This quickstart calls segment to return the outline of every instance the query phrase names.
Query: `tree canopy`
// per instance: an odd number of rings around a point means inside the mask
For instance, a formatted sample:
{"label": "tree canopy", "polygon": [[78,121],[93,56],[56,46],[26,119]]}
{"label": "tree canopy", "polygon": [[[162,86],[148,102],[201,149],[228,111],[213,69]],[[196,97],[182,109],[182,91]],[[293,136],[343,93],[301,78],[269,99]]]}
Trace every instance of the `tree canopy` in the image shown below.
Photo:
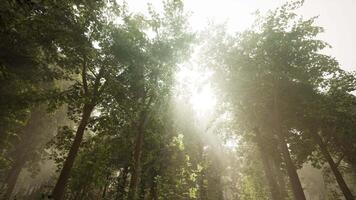
{"label": "tree canopy", "polygon": [[[189,12],[184,9],[184,2],[179,0],[164,0],[160,10],[148,3],[146,14],[132,12],[127,3],[113,0],[97,1],[66,0],[46,1],[21,1],[5,0],[0,6],[0,163],[0,194],[2,199],[66,199],[155,200],[166,199],[233,200],[344,199],[353,200],[356,193],[356,117],[356,75],[352,72],[343,70],[336,58],[323,53],[323,49],[332,47],[317,36],[325,30],[315,24],[316,17],[306,19],[295,13],[303,5],[303,1],[291,1],[264,15],[257,15],[253,26],[242,32],[230,34],[224,25],[212,25],[201,32],[194,31],[189,23]],[[216,92],[215,109],[208,111],[197,110],[191,101],[192,93],[202,93],[206,83]],[[209,75],[201,80],[193,75],[189,80],[176,80],[182,69],[188,75],[190,64]],[[310,167],[320,173],[321,180],[315,181],[317,174],[307,177]],[[203,96],[194,103],[203,104],[209,97]],[[327,190],[314,190],[318,186]]]}

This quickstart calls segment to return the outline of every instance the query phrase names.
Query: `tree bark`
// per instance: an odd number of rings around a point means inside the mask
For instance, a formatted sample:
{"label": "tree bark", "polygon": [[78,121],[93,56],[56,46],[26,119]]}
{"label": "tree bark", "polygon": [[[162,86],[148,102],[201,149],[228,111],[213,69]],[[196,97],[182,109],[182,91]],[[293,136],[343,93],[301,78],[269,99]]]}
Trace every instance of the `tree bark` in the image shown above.
{"label": "tree bark", "polygon": [[289,150],[286,142],[285,141],[284,137],[282,136],[280,139],[280,145],[283,157],[285,162],[288,175],[290,179],[290,181],[292,188],[293,193],[296,200],[306,200],[306,199],[300,180],[296,170],[296,168],[290,156]]}
{"label": "tree bark", "polygon": [[198,199],[202,200],[206,200],[208,199],[207,184],[204,182],[207,180],[206,177],[206,170],[205,168],[203,169],[202,170],[200,174],[199,183],[199,194],[200,198]]}
{"label": "tree bark", "polygon": [[[125,195],[125,191],[127,180],[128,170],[128,166],[126,166],[125,168],[124,166],[122,173],[122,177],[121,174],[118,178],[117,182],[118,186],[117,184],[117,189],[116,200],[119,200],[124,199]],[[121,181],[122,179],[122,183]]]}
{"label": "tree bark", "polygon": [[157,183],[155,179],[155,176],[154,178],[153,176],[151,185],[150,190],[150,195],[149,199],[152,200],[158,200],[158,194],[157,187]]}
{"label": "tree bark", "polygon": [[293,193],[294,196],[296,200],[306,200],[306,199],[297,171],[297,170],[291,158],[289,150],[286,142],[286,138],[284,130],[283,130],[281,114],[280,110],[279,95],[280,91],[281,91],[279,82],[277,81],[275,84],[276,88],[274,96],[273,112],[274,114],[274,122],[275,134],[277,135],[279,142],[280,149],[285,163],[286,165],[287,173],[289,177]]}
{"label": "tree bark", "polygon": [[74,141],[71,147],[62,169],[58,180],[56,184],[52,193],[52,197],[56,200],[61,200],[63,197],[65,190],[66,185],[69,178],[71,169],[74,163],[74,161],[77,155],[80,145],[82,141],[85,129],[89,121],[91,113],[94,107],[95,106],[91,105],[85,104],[83,108],[82,118],[76,132]]}
{"label": "tree bark", "polygon": [[22,128],[21,133],[21,137],[27,137],[21,139],[19,143],[15,145],[15,150],[10,153],[10,157],[15,161],[8,172],[5,182],[6,190],[4,196],[5,200],[10,198],[15,187],[17,180],[22,169],[29,160],[29,153],[32,153],[35,149],[39,142],[38,133],[35,128],[41,121],[41,117],[44,113],[40,107],[38,107],[31,111],[31,114],[29,120],[26,125]]}
{"label": "tree bark", "polygon": [[338,169],[336,164],[332,158],[327,148],[322,139],[318,133],[315,133],[313,134],[316,141],[319,146],[322,153],[326,159],[330,167],[333,172],[337,182],[346,200],[354,200],[354,198],[344,179],[342,175]]}
{"label": "tree bark", "polygon": [[16,183],[20,173],[26,162],[26,161],[22,156],[21,158],[17,158],[15,163],[14,164],[7,177],[6,182],[6,190],[4,195],[4,199],[10,199],[11,196],[15,187]]}
{"label": "tree bark", "polygon": [[103,190],[101,197],[101,199],[105,199],[108,185],[109,185],[110,177],[111,174],[109,173],[107,176],[105,184]]}
{"label": "tree bark", "polygon": [[135,200],[137,196],[137,188],[139,183],[139,179],[142,151],[144,135],[144,130],[147,120],[148,117],[146,111],[143,111],[140,116],[140,120],[139,120],[137,136],[136,136],[134,152],[133,157],[133,166],[131,174],[130,184],[129,187],[128,200]]}
{"label": "tree bark", "polygon": [[256,139],[257,144],[260,155],[262,161],[263,167],[268,184],[272,199],[275,200],[280,200],[283,198],[282,197],[279,190],[277,182],[274,175],[273,174],[273,170],[270,162],[268,157],[270,157],[267,152],[267,151],[264,147],[265,143],[264,145],[263,140],[260,131],[257,129],[255,129]]}
{"label": "tree bark", "polygon": [[274,163],[275,171],[276,176],[279,187],[279,189],[282,199],[286,199],[288,196],[287,189],[286,191],[286,186],[284,178],[284,174],[280,166],[282,162],[281,155],[276,153],[276,155],[274,155],[274,160],[273,158]]}
{"label": "tree bark", "polygon": [[143,177],[143,174],[141,174],[140,188],[139,195],[138,199],[140,200],[144,200],[145,198],[146,193],[145,192],[146,182],[145,178],[141,178]]}

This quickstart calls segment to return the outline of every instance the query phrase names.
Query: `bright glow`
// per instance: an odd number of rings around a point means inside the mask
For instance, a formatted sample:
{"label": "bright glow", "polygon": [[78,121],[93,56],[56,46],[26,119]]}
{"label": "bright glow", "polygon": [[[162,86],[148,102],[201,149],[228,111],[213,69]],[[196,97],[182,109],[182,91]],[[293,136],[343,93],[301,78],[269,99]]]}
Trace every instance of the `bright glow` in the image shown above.
{"label": "bright glow", "polygon": [[210,85],[206,85],[199,91],[198,91],[191,96],[190,101],[194,110],[199,113],[205,113],[210,111],[211,112],[214,108],[216,103],[216,99],[212,89]]}
{"label": "bright glow", "polygon": [[[355,37],[356,31],[355,26],[350,26],[350,23],[356,16],[354,9],[356,5],[356,0],[344,0],[340,1],[328,0],[312,0],[305,1],[305,5],[297,12],[307,17],[318,16],[317,24],[325,28],[325,33],[321,35],[321,39],[329,42],[334,47],[326,52],[337,58],[343,68],[349,70],[356,70],[356,57],[353,53],[355,49],[356,43]],[[252,25],[254,18],[253,13],[259,10],[262,14],[283,4],[289,0],[183,0],[186,10],[190,12],[189,22],[191,25],[192,30],[201,30],[208,26],[209,22],[221,23],[226,22],[229,32],[242,31]],[[130,10],[147,14],[147,3],[151,3],[156,10],[162,11],[162,0],[131,0],[127,2]],[[117,0],[118,4],[126,0]],[[339,36],[342,32],[342,37]]]}
{"label": "bright glow", "polygon": [[[241,31],[247,28],[253,23],[254,19],[253,13],[258,10],[263,13],[280,5],[281,5],[288,0],[186,0],[183,1],[185,8],[190,14],[189,20],[191,27],[195,30],[201,30],[205,28],[211,22],[222,23],[226,22],[228,27],[229,31]],[[147,3],[150,3],[157,11],[162,11],[162,5],[160,0],[131,0],[127,2],[130,10],[147,14]],[[116,0],[120,3],[123,0]]]}
{"label": "bright glow", "polygon": [[235,151],[238,146],[238,141],[234,138],[230,138],[232,139],[229,139],[225,142],[223,146],[226,148],[230,150]]}
{"label": "bright glow", "polygon": [[[180,67],[176,75],[176,91],[177,95],[181,98],[187,99],[190,105],[196,114],[199,119],[200,120],[207,117],[214,111],[216,104],[216,97],[213,89],[209,81],[212,74],[212,72],[205,69],[197,66],[194,61],[190,61]],[[191,67],[195,65],[197,67]]]}
{"label": "bright glow", "polygon": [[[188,19],[192,31],[204,31],[211,24],[218,24],[225,23],[228,33],[241,32],[253,25],[255,17],[253,14],[258,10],[263,15],[269,10],[278,7],[289,0],[183,0],[185,6],[185,10],[191,14]],[[356,12],[353,11],[356,5],[355,0],[343,0],[342,2],[329,0],[315,0],[311,1],[306,1],[304,6],[297,12],[307,17],[316,16],[320,14],[317,24],[325,27],[326,31],[320,38],[329,42],[333,47],[327,53],[337,57],[342,65],[343,68],[355,70],[356,62],[356,58],[353,54],[356,41],[354,37],[356,30],[355,26],[350,26],[350,19],[356,18]],[[193,54],[192,59],[183,64],[176,74],[175,97],[188,104],[179,106],[191,106],[196,116],[199,125],[203,130],[204,134],[204,140],[209,140],[208,144],[218,143],[228,149],[235,150],[238,148],[238,140],[235,138],[227,139],[223,141],[214,134],[206,133],[206,128],[217,106],[217,97],[212,86],[209,82],[212,73],[208,71],[198,64],[197,57]],[[130,10],[134,12],[140,12],[147,15],[147,3],[150,3],[158,12],[162,12],[162,0],[131,0],[127,2]],[[230,117],[226,116],[221,119],[224,122],[229,121]],[[199,48],[195,47],[195,53],[199,52]],[[154,37],[153,34],[148,33],[149,37]],[[123,23],[118,18],[117,23]],[[344,37],[339,37],[342,31]],[[126,0],[116,0],[119,2]]]}

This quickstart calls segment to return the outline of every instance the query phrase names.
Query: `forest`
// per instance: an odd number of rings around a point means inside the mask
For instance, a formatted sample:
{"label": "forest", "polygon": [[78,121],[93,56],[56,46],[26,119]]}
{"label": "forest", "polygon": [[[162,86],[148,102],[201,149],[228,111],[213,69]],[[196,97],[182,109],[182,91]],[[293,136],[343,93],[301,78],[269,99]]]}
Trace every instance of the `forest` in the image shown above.
{"label": "forest", "polygon": [[317,17],[305,18],[296,11],[304,5],[304,0],[289,1],[265,13],[255,12],[253,25],[241,32],[229,32],[224,24],[213,23],[196,32],[189,20],[190,13],[185,7],[186,0],[162,0],[159,8],[150,3],[145,6],[144,13],[130,9],[130,1],[106,0],[1,0],[0,5],[0,199],[35,200],[40,199],[69,200],[308,200],[356,200],[356,73],[343,68],[336,57],[326,54],[324,50],[332,47],[318,36],[324,32],[324,28],[316,24]]}

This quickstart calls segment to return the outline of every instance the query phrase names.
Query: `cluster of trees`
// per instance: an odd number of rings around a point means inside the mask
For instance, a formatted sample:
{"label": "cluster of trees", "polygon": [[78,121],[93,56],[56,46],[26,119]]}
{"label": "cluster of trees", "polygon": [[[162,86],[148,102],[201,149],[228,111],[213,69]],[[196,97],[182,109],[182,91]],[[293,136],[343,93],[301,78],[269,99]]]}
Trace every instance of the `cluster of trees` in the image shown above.
{"label": "cluster of trees", "polygon": [[209,63],[215,70],[215,82],[218,86],[220,93],[229,105],[239,128],[242,139],[255,144],[262,163],[263,170],[267,180],[272,199],[284,199],[288,196],[284,179],[286,175],[295,199],[306,199],[297,171],[304,163],[311,162],[315,167],[328,165],[345,199],[354,199],[349,186],[346,182],[339,167],[340,162],[344,162],[347,168],[355,173],[355,135],[354,131],[356,98],[351,92],[355,90],[355,74],[341,70],[338,63],[334,58],[320,53],[329,44],[317,39],[317,35],[324,30],[314,24],[315,17],[306,20],[297,16],[293,11],[302,5],[302,1],[288,3],[272,12],[266,17],[257,21],[254,27],[234,37],[229,36],[220,31],[212,34],[215,41],[209,44],[211,48],[204,53]]}
{"label": "cluster of trees", "polygon": [[[315,38],[323,28],[313,25],[315,18],[304,20],[293,13],[303,2],[288,3],[258,20],[253,28],[233,36],[226,33],[224,27],[214,27],[200,36],[191,32],[181,0],[168,0],[163,2],[163,12],[157,12],[152,6],[148,6],[148,15],[131,13],[125,3],[121,4],[114,0],[98,1],[69,0],[39,1],[5,0],[0,6],[0,160],[0,192],[3,199],[14,197],[26,199],[36,199],[47,196],[56,199],[126,199],[130,200],[145,199],[274,199],[306,199],[297,170],[310,162],[314,167],[331,169],[327,172],[339,188],[332,198],[342,195],[348,200],[354,199],[351,186],[356,174],[356,135],[353,131],[356,125],[356,98],[351,92],[356,89],[356,78],[354,74],[342,70],[335,59],[319,52],[329,45]],[[188,96],[174,96],[175,81],[174,76],[179,64],[187,60],[192,53],[193,45],[202,45],[201,59],[203,67],[213,71],[212,84],[219,95],[220,109],[204,123],[195,119],[194,110],[186,103]],[[28,191],[14,190],[22,172],[26,171],[35,176],[50,162],[57,166],[47,179],[38,184],[28,187]],[[238,143],[236,149],[223,148],[223,144],[214,144],[213,134]]]}

